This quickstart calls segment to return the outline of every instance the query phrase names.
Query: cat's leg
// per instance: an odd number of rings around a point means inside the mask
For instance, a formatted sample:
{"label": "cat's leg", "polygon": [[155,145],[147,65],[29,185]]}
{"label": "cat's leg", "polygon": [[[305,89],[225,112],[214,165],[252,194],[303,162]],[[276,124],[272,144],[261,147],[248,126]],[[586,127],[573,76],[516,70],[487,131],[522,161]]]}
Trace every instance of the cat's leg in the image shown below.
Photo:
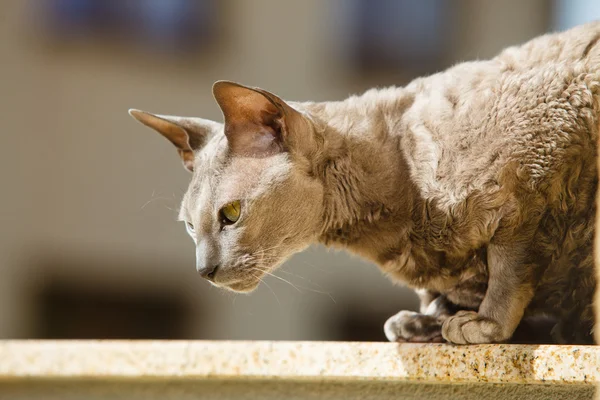
{"label": "cat's leg", "polygon": [[488,288],[478,311],[460,311],[445,320],[442,327],[442,337],[452,343],[461,344],[497,343],[509,340],[522,319],[526,308],[533,296],[534,291],[532,283],[532,267],[524,263],[526,251],[526,245],[503,246],[491,244],[488,247],[488,263],[489,275]]}
{"label": "cat's leg", "polygon": [[[561,289],[562,297],[553,308],[562,311],[558,322],[552,330],[552,336],[558,344],[594,344],[594,324],[595,320],[594,303],[594,297],[597,285],[595,278],[595,263],[593,251],[593,227],[588,226],[587,236],[588,240],[579,246],[578,251],[571,253],[566,268],[571,268],[569,279],[561,279],[563,285]],[[600,329],[599,325],[596,329]]]}
{"label": "cat's leg", "polygon": [[416,312],[404,310],[389,318],[384,325],[384,331],[388,340],[394,342],[442,342],[442,324],[444,320],[455,312],[455,305],[448,301],[446,297],[438,293],[426,290],[418,290],[417,293],[421,301],[420,312]]}
{"label": "cat's leg", "polygon": [[[582,284],[577,288],[578,304],[569,307],[568,300],[563,303],[565,307],[562,315],[558,322],[552,329],[551,334],[556,343],[563,344],[594,344],[594,326],[595,320],[593,298],[596,285],[588,283],[588,286]],[[573,294],[569,300],[576,298]],[[571,294],[575,293],[574,290]]]}

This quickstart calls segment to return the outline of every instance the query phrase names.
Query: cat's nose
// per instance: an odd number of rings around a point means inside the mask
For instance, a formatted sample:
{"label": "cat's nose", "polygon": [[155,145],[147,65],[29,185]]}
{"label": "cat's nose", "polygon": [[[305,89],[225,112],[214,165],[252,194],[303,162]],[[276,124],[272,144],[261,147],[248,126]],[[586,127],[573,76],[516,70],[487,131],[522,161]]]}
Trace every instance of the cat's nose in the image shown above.
{"label": "cat's nose", "polygon": [[208,240],[200,240],[196,248],[196,268],[201,277],[210,281],[213,282],[216,274],[220,266],[220,261],[217,246],[212,242]]}
{"label": "cat's nose", "polygon": [[216,264],[208,264],[197,270],[201,277],[202,277],[208,280],[213,281],[216,273],[220,265]]}

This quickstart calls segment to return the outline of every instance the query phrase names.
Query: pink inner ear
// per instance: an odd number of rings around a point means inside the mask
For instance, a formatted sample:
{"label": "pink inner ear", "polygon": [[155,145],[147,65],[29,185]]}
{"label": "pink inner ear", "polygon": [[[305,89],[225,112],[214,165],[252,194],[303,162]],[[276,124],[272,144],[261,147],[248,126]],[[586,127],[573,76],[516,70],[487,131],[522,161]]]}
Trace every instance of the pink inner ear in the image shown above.
{"label": "pink inner ear", "polygon": [[238,155],[254,157],[265,157],[281,152],[284,148],[281,133],[284,126],[283,113],[279,106],[273,100],[260,90],[249,88],[229,82],[217,82],[214,87],[215,98],[222,109],[225,119],[225,131],[231,151]]}
{"label": "pink inner ear", "polygon": [[278,132],[271,126],[249,122],[243,123],[234,123],[226,126],[226,135],[228,139],[230,149],[237,155],[252,157],[264,157],[276,154],[283,150],[282,144],[278,137]]}
{"label": "pink inner ear", "polygon": [[236,105],[226,117],[226,126],[225,131],[231,150],[238,155],[254,157],[266,157],[281,152],[283,148],[281,136],[282,117],[278,108],[268,99],[261,94],[253,91],[251,95],[240,96]]}

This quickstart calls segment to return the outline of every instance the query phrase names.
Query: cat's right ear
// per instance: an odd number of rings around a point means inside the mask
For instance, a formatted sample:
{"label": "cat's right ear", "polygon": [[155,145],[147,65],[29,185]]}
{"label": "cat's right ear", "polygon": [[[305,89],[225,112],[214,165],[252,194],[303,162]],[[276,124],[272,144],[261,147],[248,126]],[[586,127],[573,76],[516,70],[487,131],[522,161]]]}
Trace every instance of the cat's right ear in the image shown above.
{"label": "cat's right ear", "polygon": [[129,114],[134,118],[143,124],[157,131],[171,142],[176,148],[183,162],[185,168],[193,173],[194,161],[194,152],[204,146],[212,136],[223,131],[223,125],[217,122],[198,118],[160,115],[146,112],[134,109],[130,109]]}

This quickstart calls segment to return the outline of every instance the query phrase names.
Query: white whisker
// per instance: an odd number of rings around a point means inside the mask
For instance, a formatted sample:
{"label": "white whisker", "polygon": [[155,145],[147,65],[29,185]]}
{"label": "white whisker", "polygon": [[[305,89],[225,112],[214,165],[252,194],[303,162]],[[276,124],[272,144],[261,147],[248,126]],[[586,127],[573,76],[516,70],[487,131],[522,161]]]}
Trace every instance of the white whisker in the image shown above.
{"label": "white whisker", "polygon": [[335,299],[330,292],[315,289],[299,285],[294,284],[291,282],[263,268],[257,266],[256,268],[264,273],[291,285],[293,287],[299,292],[302,293],[301,289],[312,292],[320,294],[326,295],[335,303],[337,303]]}
{"label": "white whisker", "polygon": [[303,264],[313,268],[319,272],[328,274],[332,274],[333,272],[334,271],[323,269],[325,268],[318,267],[306,261],[302,260]]}
{"label": "white whisker", "polygon": [[262,283],[266,284],[265,285],[271,292],[275,298],[280,308],[282,307],[281,303],[273,289],[268,285],[266,281],[259,276],[252,274],[252,275]]}
{"label": "white whisker", "polygon": [[274,274],[265,269],[258,267],[254,267],[257,269],[268,275],[280,280],[290,285],[299,292],[301,292],[301,290],[299,288],[289,281]]}

